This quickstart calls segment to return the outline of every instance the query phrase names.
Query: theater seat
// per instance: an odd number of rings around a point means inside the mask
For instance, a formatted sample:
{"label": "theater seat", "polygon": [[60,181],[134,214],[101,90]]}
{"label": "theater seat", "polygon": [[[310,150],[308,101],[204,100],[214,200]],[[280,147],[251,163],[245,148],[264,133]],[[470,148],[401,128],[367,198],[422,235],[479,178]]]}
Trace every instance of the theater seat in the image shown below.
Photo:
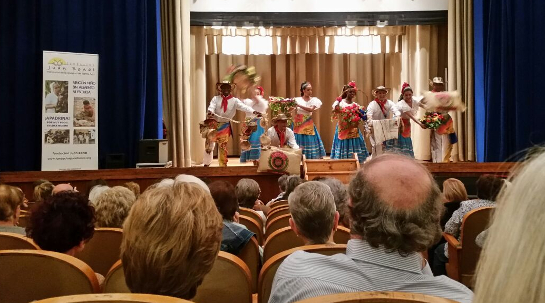
{"label": "theater seat", "polygon": [[89,266],[80,260],[65,254],[47,251],[31,250],[6,250],[0,252],[0,283],[1,287],[0,296],[0,302],[19,303],[27,303],[36,300],[60,296],[83,294],[87,294],[99,292],[100,288],[95,274]]}
{"label": "theater seat", "polygon": [[105,293],[103,294],[97,294],[79,295],[58,297],[32,302],[35,303],[190,303],[191,301],[171,297],[148,294],[115,294]]}
{"label": "theater seat", "polygon": [[262,245],[263,241],[263,233],[262,220],[258,221],[252,218],[241,215],[239,217],[239,223],[245,226],[249,230],[256,234],[256,238],[258,242],[259,245]]}
{"label": "theater seat", "polygon": [[33,241],[33,240],[25,236],[19,234],[4,232],[0,232],[0,250],[20,249],[39,250],[40,248]]}
{"label": "theater seat", "polygon": [[271,209],[271,211],[276,208],[279,207],[283,206],[287,206],[288,204],[288,200],[281,200],[274,202],[269,205],[268,205]]}
{"label": "theater seat", "polygon": [[266,229],[265,228],[266,233],[265,234],[265,240],[275,231],[285,227],[289,227],[289,220],[291,217],[290,213],[285,215],[282,215],[272,220],[267,222]]}
{"label": "theater seat", "polygon": [[120,259],[120,248],[123,234],[121,228],[96,228],[93,236],[90,241],[86,244],[84,249],[75,255],[79,259],[83,261],[91,267],[96,272],[104,276],[106,276],[113,264]]}
{"label": "theater seat", "polygon": [[261,260],[259,250],[259,246],[255,237],[252,237],[250,241],[243,248],[238,255],[238,256],[248,267],[250,271],[251,278],[252,284],[252,293],[257,293],[257,285]]}
{"label": "theater seat", "polygon": [[333,303],[363,303],[367,302],[372,303],[456,303],[456,301],[417,293],[397,292],[356,292],[352,293],[345,293],[328,295],[311,298],[299,301],[296,303],[320,303],[324,302]]}
{"label": "theater seat", "polygon": [[276,218],[282,215],[290,214],[289,207],[288,205],[284,205],[286,206],[281,206],[276,208],[268,213],[267,216],[267,222],[271,221]]}
{"label": "theater seat", "polygon": [[110,269],[105,277],[105,280],[103,286],[103,291],[106,293],[131,293],[125,281],[124,273],[122,265],[121,260],[118,260]]}
{"label": "theater seat", "polygon": [[240,215],[244,215],[244,216],[252,218],[257,221],[262,223],[263,221],[262,217],[260,215],[257,211],[254,210],[249,208],[239,207],[239,209],[238,211]]}

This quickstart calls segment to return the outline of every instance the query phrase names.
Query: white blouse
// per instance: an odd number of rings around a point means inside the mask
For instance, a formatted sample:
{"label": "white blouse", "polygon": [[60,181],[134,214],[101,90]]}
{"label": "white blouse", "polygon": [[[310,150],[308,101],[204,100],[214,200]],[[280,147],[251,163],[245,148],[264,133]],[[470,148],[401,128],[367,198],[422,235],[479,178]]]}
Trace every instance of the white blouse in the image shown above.
{"label": "white blouse", "polygon": [[[304,101],[303,97],[296,97],[295,100],[299,106],[300,105],[307,107],[310,107],[315,106],[317,110],[321,107],[322,103],[319,99],[315,97],[310,97],[312,98],[308,101]],[[300,114],[306,115],[310,115],[313,113],[308,111],[307,111],[299,107],[297,109],[297,113]]]}
{"label": "white blouse", "polygon": [[[257,102],[252,99],[244,99],[242,102],[246,105],[250,107],[255,111],[265,114],[267,112],[268,106],[268,101],[263,98],[263,97],[258,95],[257,98]],[[256,116],[252,113],[246,112],[246,118],[253,118]]]}
{"label": "white blouse", "polygon": [[342,99],[340,102],[337,100],[336,99],[331,108],[335,109],[335,108],[338,104],[340,108],[344,108],[348,106],[351,106],[358,103],[353,102],[351,103],[347,103],[346,99]]}
{"label": "white blouse", "polygon": [[416,118],[419,108],[420,100],[416,100],[414,97],[412,100],[412,107],[407,104],[405,100],[401,100],[396,103],[394,107],[394,114],[396,117],[400,117],[404,119],[409,119],[409,116],[405,113],[409,112]]}

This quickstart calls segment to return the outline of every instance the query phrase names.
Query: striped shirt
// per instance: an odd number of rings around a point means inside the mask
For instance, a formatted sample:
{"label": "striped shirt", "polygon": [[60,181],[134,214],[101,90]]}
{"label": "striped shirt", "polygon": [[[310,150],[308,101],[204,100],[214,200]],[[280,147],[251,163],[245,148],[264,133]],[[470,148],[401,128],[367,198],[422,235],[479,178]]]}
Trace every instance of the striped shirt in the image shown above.
{"label": "striped shirt", "polygon": [[279,268],[274,279],[269,303],[283,303],[294,302],[308,298],[337,293],[372,291],[395,291],[417,293],[441,297],[465,303],[472,302],[473,292],[463,285],[445,276],[434,277],[430,272],[428,264],[423,270],[421,254],[413,253],[406,257],[400,256],[397,252],[387,253],[384,248],[372,248],[366,241],[353,239],[348,242],[346,254],[340,254],[328,256],[300,251],[295,252],[286,258]]}

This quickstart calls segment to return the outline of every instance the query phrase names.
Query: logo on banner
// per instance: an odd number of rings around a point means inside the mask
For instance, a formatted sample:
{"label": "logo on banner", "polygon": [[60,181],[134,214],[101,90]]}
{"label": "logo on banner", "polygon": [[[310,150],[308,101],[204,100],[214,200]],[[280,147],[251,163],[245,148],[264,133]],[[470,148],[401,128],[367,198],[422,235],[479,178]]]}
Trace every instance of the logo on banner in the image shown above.
{"label": "logo on banner", "polygon": [[97,70],[96,65],[92,63],[72,62],[68,61],[63,58],[59,57],[55,57],[50,59],[47,63],[48,67],[45,71],[52,73],[75,74],[93,76],[95,75]]}

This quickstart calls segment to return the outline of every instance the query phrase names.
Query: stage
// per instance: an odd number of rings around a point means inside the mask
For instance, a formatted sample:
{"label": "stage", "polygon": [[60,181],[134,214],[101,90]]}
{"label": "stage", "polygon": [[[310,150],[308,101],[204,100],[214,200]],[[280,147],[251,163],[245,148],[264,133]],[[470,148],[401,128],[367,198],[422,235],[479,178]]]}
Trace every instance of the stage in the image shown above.
{"label": "stage", "polygon": [[[187,174],[194,175],[208,181],[224,180],[234,184],[242,178],[250,178],[256,180],[260,185],[262,193],[260,198],[264,201],[268,201],[278,195],[279,191],[277,184],[277,180],[280,175],[275,173],[258,173],[257,168],[250,163],[241,163],[236,159],[230,158],[227,167],[217,167],[217,162],[210,167],[166,168],[154,168],[110,169],[79,171],[47,171],[0,172],[0,183],[5,183],[22,188],[28,199],[32,201],[33,182],[40,179],[47,179],[55,184],[62,183],[70,183],[80,191],[86,192],[89,181],[96,179],[105,179],[110,186],[121,185],[127,182],[133,181],[139,184],[142,191],[152,184],[164,178],[172,178],[179,174]],[[465,162],[442,164],[423,162],[422,164],[427,167],[441,185],[444,179],[451,177],[458,178],[465,183],[469,194],[474,194],[474,182],[481,174],[493,174],[505,177],[517,163],[490,162],[486,163]]]}

